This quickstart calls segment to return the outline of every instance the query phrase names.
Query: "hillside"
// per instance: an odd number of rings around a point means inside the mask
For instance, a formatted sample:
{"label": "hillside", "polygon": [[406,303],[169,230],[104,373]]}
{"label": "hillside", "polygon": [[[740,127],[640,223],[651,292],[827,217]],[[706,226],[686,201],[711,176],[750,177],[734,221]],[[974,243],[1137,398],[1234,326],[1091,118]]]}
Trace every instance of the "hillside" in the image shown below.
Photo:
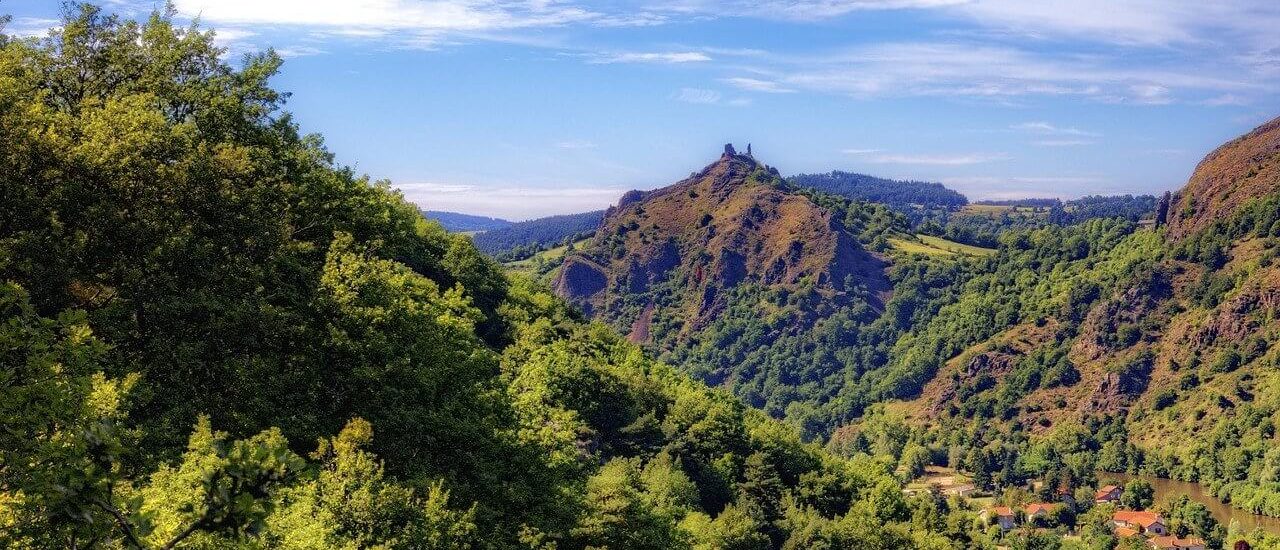
{"label": "hillside", "polygon": [[[741,283],[769,287],[794,287],[807,280],[833,297],[848,290],[846,282],[851,277],[879,293],[888,290],[883,261],[865,251],[835,217],[807,197],[784,189],[777,172],[747,156],[736,154],[729,145],[721,159],[685,180],[653,192],[630,194],[608,212],[588,247],[567,257],[553,288],[589,313],[599,312],[609,318],[628,316],[623,302],[637,303],[646,312],[625,320],[632,324],[631,338],[645,342],[651,315],[672,315],[680,333],[699,328],[725,308],[729,292]],[[664,288],[681,288],[679,295],[663,295]]]}
{"label": "hillside", "polygon": [[477,248],[483,252],[504,261],[525,259],[538,252],[563,245],[570,241],[592,233],[598,228],[604,215],[604,211],[592,211],[584,213],[552,216],[514,223],[506,227],[494,229],[474,236],[473,241]]}
{"label": "hillside", "polygon": [[446,230],[452,232],[482,232],[511,226],[512,222],[496,218],[443,211],[429,211],[423,210],[422,215],[428,219],[438,222]]}
{"label": "hillside", "polygon": [[1214,221],[1228,217],[1251,200],[1280,191],[1280,118],[1269,122],[1211,152],[1197,166],[1186,186],[1175,194],[1168,213],[1171,238],[1180,239],[1209,227]]}
{"label": "hillside", "polygon": [[960,193],[944,186],[940,183],[930,182],[894,180],[861,174],[837,171],[818,174],[800,174],[787,178],[788,182],[799,187],[807,187],[856,200],[888,204],[897,207],[921,206],[927,208],[941,207],[946,208],[960,207],[968,204],[967,198]]}
{"label": "hillside", "polygon": [[[916,259],[952,265],[965,256],[929,246],[908,233],[906,218],[883,205],[862,203],[789,185],[771,168],[728,147],[717,161],[672,186],[648,192],[630,192],[606,214],[604,222],[588,242],[566,256],[554,279],[554,290],[595,318],[601,319],[706,382],[729,387],[743,399],[777,417],[798,419],[808,435],[819,434],[857,413],[861,401],[833,399],[857,382],[848,373],[874,369],[883,363],[890,336],[898,332],[899,302],[914,300],[922,290],[912,286],[903,297],[894,297],[893,258],[911,256],[894,248],[890,236],[942,254],[949,259]],[[861,350],[859,355],[845,355],[841,350]]]}
{"label": "hillside", "polygon": [[[1124,218],[1032,231],[1022,240],[1006,240],[989,265],[932,316],[898,341],[899,358],[885,372],[922,383],[895,387],[901,399],[877,409],[877,418],[864,418],[836,434],[836,441],[848,441],[890,417],[929,439],[953,441],[938,451],[957,458],[955,466],[997,477],[983,479],[997,485],[1026,476],[1074,486],[1072,479],[1091,479],[1093,469],[1138,473],[1198,482],[1225,501],[1255,513],[1280,515],[1280,479],[1272,465],[1279,457],[1274,419],[1280,416],[1280,263],[1280,161],[1275,120],[1209,154],[1174,200],[1167,226],[1139,229]],[[1024,457],[1015,461],[1001,449],[1015,449]],[[972,442],[952,448],[957,436]]]}

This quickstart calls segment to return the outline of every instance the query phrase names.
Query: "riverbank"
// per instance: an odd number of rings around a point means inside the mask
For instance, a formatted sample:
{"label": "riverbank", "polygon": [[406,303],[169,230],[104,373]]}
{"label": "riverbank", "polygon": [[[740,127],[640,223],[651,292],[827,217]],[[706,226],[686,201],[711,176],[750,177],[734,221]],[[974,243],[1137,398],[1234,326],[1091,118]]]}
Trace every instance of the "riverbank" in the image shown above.
{"label": "riverbank", "polygon": [[1118,473],[1098,472],[1098,479],[1104,483],[1115,480],[1119,486],[1130,480],[1139,479],[1149,481],[1154,489],[1155,502],[1160,503],[1168,499],[1183,495],[1205,505],[1211,513],[1224,527],[1228,527],[1234,520],[1246,532],[1259,528],[1269,533],[1280,535],[1280,518],[1259,515],[1235,508],[1220,501],[1200,484],[1143,475],[1134,475]]}

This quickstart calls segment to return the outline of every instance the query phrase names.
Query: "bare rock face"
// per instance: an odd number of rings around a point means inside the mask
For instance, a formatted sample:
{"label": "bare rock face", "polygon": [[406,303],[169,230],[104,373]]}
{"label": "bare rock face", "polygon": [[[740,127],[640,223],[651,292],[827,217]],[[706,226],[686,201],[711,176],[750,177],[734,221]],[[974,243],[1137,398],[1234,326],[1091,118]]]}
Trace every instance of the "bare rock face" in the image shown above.
{"label": "bare rock face", "polygon": [[1266,123],[1247,134],[1223,145],[1204,158],[1196,168],[1185,187],[1173,196],[1171,209],[1168,216],[1170,237],[1180,239],[1205,228],[1216,220],[1223,219],[1251,200],[1280,191],[1280,117]]}
{"label": "bare rock face", "polygon": [[1171,192],[1167,191],[1161,196],[1157,204],[1155,223],[1156,227],[1160,227],[1165,226],[1168,222],[1168,214],[1171,207],[1172,197]]}
{"label": "bare rock face", "polygon": [[565,263],[561,268],[553,284],[553,291],[562,297],[585,304],[589,304],[593,298],[602,292],[606,287],[608,280],[606,275],[601,267],[584,258],[575,257],[567,259]]}
{"label": "bare rock face", "polygon": [[987,351],[973,356],[948,384],[944,386],[930,407],[929,413],[934,416],[940,415],[945,408],[954,400],[962,387],[967,386],[977,389],[988,389],[987,385],[994,385],[997,381],[1002,379],[1012,370],[1018,359],[1019,355],[997,351]]}

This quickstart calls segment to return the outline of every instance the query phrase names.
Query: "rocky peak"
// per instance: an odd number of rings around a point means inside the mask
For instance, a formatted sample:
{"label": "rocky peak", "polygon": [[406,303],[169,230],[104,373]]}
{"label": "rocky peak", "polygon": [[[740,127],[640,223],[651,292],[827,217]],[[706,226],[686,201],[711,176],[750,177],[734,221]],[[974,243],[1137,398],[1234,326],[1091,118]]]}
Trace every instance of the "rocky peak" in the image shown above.
{"label": "rocky peak", "polygon": [[[695,329],[714,318],[726,305],[728,290],[742,283],[789,287],[808,280],[835,296],[844,294],[846,281],[852,279],[870,289],[888,289],[883,262],[861,248],[856,239],[831,214],[805,196],[786,189],[777,171],[727,144],[718,160],[674,185],[647,192],[629,192],[607,215],[588,245],[566,257],[553,289],[587,311],[637,335],[647,334],[647,319],[676,317],[685,329]],[[639,304],[640,310],[623,304]]]}
{"label": "rocky peak", "polygon": [[1207,155],[1197,166],[1185,187],[1175,194],[1167,216],[1170,236],[1176,240],[1206,228],[1216,220],[1226,218],[1249,201],[1280,191],[1280,117],[1266,123],[1243,136],[1227,143]]}

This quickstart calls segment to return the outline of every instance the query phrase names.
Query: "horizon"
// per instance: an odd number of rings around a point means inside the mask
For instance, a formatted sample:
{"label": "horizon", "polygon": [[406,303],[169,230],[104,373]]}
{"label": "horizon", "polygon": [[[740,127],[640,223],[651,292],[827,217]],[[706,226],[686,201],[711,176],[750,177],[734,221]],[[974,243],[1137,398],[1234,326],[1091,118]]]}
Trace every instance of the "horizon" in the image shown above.
{"label": "horizon", "polygon": [[[1270,92],[1280,81],[1280,38],[1267,31],[1280,21],[1280,5],[1240,0],[1209,6],[1093,2],[1064,11],[1029,2],[912,0],[828,2],[678,2],[646,6],[628,3],[516,2],[372,0],[360,3],[176,0],[174,6],[183,22],[197,16],[233,57],[273,47],[287,60],[274,85],[293,94],[286,106],[305,132],[321,133],[339,162],[392,184],[422,208],[518,220],[606,208],[627,190],[667,186],[716,158],[723,143],[752,144],[759,158],[788,175],[839,170],[895,179],[939,182],[975,201],[1158,193],[1179,188],[1202,157],[1219,144],[1280,114],[1280,98]],[[0,12],[14,16],[5,32],[38,37],[57,24],[60,7],[32,0],[0,1]],[[105,11],[145,18],[155,1],[110,0]]]}

